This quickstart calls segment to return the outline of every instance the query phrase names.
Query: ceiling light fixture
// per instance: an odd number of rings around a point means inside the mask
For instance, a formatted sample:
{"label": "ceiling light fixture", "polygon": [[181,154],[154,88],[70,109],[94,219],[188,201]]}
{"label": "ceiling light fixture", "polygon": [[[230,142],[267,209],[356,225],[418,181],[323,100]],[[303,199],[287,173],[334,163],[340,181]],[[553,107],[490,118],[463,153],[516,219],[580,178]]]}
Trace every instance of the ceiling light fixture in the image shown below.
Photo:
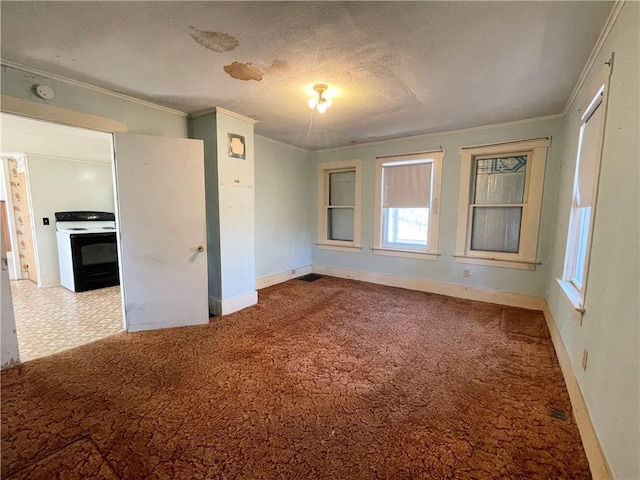
{"label": "ceiling light fixture", "polygon": [[309,99],[308,104],[311,109],[317,109],[318,112],[322,114],[332,105],[332,100],[322,96],[328,90],[328,86],[325,84],[317,84],[313,86],[313,90],[318,93],[318,98],[313,98]]}

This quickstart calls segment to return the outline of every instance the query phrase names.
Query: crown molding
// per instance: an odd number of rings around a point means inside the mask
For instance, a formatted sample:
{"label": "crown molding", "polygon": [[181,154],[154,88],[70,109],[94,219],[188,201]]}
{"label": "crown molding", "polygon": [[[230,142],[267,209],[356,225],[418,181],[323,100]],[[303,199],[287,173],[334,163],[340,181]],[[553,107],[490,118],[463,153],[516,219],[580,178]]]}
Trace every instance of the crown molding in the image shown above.
{"label": "crown molding", "polygon": [[617,0],[613,7],[603,29],[600,34],[583,70],[562,112],[562,116],[566,115],[584,83],[604,45],[626,1],[627,0]]}
{"label": "crown molding", "polygon": [[254,125],[259,122],[256,120],[231,111],[220,107],[214,107],[202,110],[189,114],[189,118],[195,118],[207,115],[213,113],[221,113],[244,121]]}
{"label": "crown molding", "polygon": [[14,62],[0,58],[0,64],[4,66],[36,75],[52,79],[76,86],[90,90],[99,93],[111,96],[169,113],[183,117],[187,117],[188,113],[166,107],[134,97],[116,92],[90,84],[52,73],[30,67]]}
{"label": "crown molding", "polygon": [[311,153],[311,151],[307,149],[293,145],[261,135],[255,133],[254,137],[270,143],[286,147],[306,153]]}
{"label": "crown molding", "polygon": [[217,113],[221,113],[231,117],[239,119],[249,123],[253,125],[254,125],[259,122],[258,121],[248,117],[239,114],[219,107],[214,107],[214,111]]}
{"label": "crown molding", "polygon": [[563,118],[564,114],[554,114],[545,116],[508,122],[472,127],[461,129],[451,130],[403,137],[399,137],[383,140],[331,148],[314,150],[313,152],[323,152],[347,150],[390,143],[402,142],[459,134],[511,126],[525,124],[554,119]]}

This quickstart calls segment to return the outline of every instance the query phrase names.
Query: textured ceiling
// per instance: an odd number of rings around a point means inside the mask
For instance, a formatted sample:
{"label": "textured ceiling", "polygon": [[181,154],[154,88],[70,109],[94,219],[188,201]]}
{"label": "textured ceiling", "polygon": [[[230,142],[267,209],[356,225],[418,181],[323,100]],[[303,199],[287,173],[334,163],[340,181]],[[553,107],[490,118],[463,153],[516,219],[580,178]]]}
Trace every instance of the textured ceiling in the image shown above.
{"label": "textured ceiling", "polygon": [[[2,59],[76,79],[190,113],[218,106],[258,120],[255,132],[290,144],[313,149],[504,122],[560,113],[577,81],[614,3],[610,2],[154,2],[1,2]],[[313,115],[306,104],[313,83],[327,83],[334,90],[333,106],[324,115]]]}

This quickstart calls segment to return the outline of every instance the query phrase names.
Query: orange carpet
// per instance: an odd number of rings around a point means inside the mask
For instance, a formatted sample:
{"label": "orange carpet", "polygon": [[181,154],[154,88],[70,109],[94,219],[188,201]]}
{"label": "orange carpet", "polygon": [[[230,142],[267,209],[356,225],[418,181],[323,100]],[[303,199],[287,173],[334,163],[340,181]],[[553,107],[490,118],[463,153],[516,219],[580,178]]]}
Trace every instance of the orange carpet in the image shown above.
{"label": "orange carpet", "polygon": [[346,280],[325,277],[310,283],[294,280],[260,291],[260,304],[224,318],[213,318],[210,325],[132,334],[122,334],[2,372],[2,478],[245,479],[586,479],[590,474],[557,360],[541,313]]}

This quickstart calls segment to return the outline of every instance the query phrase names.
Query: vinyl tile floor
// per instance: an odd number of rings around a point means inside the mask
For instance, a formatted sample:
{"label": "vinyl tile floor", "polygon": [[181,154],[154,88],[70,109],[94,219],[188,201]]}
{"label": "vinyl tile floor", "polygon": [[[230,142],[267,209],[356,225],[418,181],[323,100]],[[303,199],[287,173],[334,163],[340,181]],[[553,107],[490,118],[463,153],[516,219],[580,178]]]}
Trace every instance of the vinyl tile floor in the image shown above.
{"label": "vinyl tile floor", "polygon": [[11,287],[21,361],[27,361],[65,351],[121,332],[123,328],[120,287],[111,287],[79,293],[74,293],[61,286],[41,288],[29,280],[11,281]]}

